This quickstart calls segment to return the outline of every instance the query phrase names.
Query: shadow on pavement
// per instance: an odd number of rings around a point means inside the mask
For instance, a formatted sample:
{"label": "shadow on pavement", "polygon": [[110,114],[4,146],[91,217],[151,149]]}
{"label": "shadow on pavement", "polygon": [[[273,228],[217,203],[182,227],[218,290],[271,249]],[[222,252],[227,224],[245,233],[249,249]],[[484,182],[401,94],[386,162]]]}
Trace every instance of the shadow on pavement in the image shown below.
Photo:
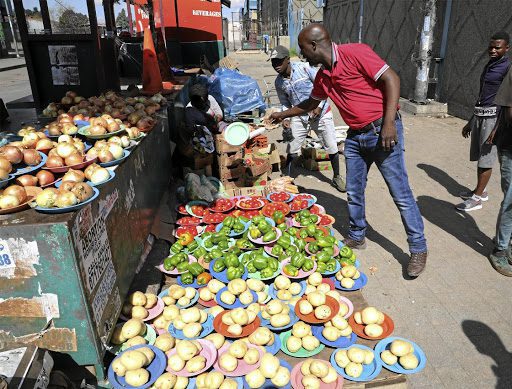
{"label": "shadow on pavement", "polygon": [[445,172],[437,167],[430,165],[421,163],[416,166],[425,171],[429,177],[437,182],[441,185],[453,196],[458,197],[461,192],[470,190],[468,188],[460,184]]}
{"label": "shadow on pavement", "polygon": [[422,216],[466,245],[478,253],[486,257],[492,249],[493,245],[492,239],[480,231],[474,219],[467,212],[458,212],[452,203],[434,198],[429,196],[418,196],[417,203],[420,209]]}
{"label": "shadow on pavement", "polygon": [[500,389],[508,389],[512,387],[512,353],[508,351],[498,335],[494,330],[485,324],[477,321],[469,320],[462,321],[462,328],[465,334],[475,347],[479,353],[491,357],[495,363],[492,367],[493,372],[497,378],[497,382],[495,388]]}

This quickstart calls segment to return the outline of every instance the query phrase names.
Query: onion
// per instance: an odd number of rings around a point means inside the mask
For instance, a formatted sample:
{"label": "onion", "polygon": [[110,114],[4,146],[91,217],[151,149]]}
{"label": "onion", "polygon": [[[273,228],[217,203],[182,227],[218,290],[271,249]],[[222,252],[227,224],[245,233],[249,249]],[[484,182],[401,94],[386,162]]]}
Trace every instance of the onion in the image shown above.
{"label": "onion", "polygon": [[101,166],[95,163],[93,163],[86,168],[84,172],[85,176],[88,180],[91,180],[92,173],[97,169],[101,168]]}
{"label": "onion", "polygon": [[84,162],[84,156],[81,154],[77,152],[74,153],[69,156],[70,157],[65,158],[65,165],[68,166],[73,166]]}
{"label": "onion", "polygon": [[9,172],[7,172],[7,171],[0,168],[0,180],[5,180],[9,178]]}
{"label": "onion", "polygon": [[73,144],[77,150],[81,153],[83,153],[85,150],[85,145],[81,140],[75,139],[73,143]]}
{"label": "onion", "polygon": [[131,127],[126,130],[128,134],[128,136],[132,139],[138,138],[140,135],[140,130],[136,127]]}
{"label": "onion", "polygon": [[78,132],[78,128],[74,125],[70,123],[69,124],[68,126],[66,123],[63,127],[63,128],[62,132],[67,135],[72,135],[77,133]]}
{"label": "onion", "polygon": [[41,162],[42,158],[38,151],[37,151],[33,149],[28,149],[23,151],[23,159],[25,163],[26,164],[30,166],[34,166],[39,164]]}
{"label": "onion", "polygon": [[74,142],[72,137],[71,136],[66,134],[67,135],[60,135],[58,139],[58,143],[72,143]]}
{"label": "onion", "polygon": [[67,91],[65,95],[68,97],[74,98],[77,97],[77,93],[74,91]]}
{"label": "onion", "polygon": [[[48,153],[48,157],[56,157],[60,158],[57,152],[56,148],[51,149]],[[56,147],[56,145],[54,142],[54,147]]]}
{"label": "onion", "polygon": [[60,191],[56,198],[55,203],[54,205],[58,207],[58,208],[62,208],[72,206],[77,204],[78,200],[74,193],[70,191]]}
{"label": "onion", "polygon": [[3,194],[4,195],[0,195],[0,209],[7,209],[15,207],[19,205],[20,205],[20,203],[17,197],[13,195]]}
{"label": "onion", "polygon": [[98,150],[102,149],[103,148],[108,147],[108,144],[106,140],[98,140],[97,142],[96,140],[94,147]]}
{"label": "onion", "polygon": [[[83,121],[84,119],[84,115],[82,114],[78,114],[74,115],[73,120],[75,121],[79,121],[77,120]],[[85,107],[84,107],[85,109],[88,105],[89,104],[85,101],[84,101],[85,103]],[[80,104],[79,105],[80,107]]]}
{"label": "onion", "polygon": [[92,183],[97,184],[105,181],[109,179],[110,178],[110,174],[108,170],[104,168],[100,167],[100,168],[95,169],[92,174],[90,180]]}
{"label": "onion", "polygon": [[46,162],[46,166],[50,168],[63,167],[64,165],[64,161],[61,157],[57,156],[49,156]]}
{"label": "onion", "polygon": [[149,117],[144,117],[138,121],[136,126],[140,129],[143,130],[148,129],[154,126],[155,122],[155,121],[153,118]]}
{"label": "onion", "polygon": [[128,147],[130,144],[130,140],[128,136],[124,135],[120,138],[121,144],[121,146],[124,148]]}
{"label": "onion", "polygon": [[149,115],[153,115],[156,111],[157,110],[155,106],[154,105],[150,105],[145,108],[146,113]]}
{"label": "onion", "polygon": [[87,151],[86,156],[87,159],[90,160],[94,159],[98,157],[98,150],[94,147]]}
{"label": "onion", "polygon": [[4,157],[0,157],[0,169],[5,171],[9,174],[12,170],[12,164]]}
{"label": "onion", "polygon": [[16,182],[16,183],[24,187],[31,186],[36,186],[38,182],[38,178],[34,176],[30,175],[24,175],[17,177]]}
{"label": "onion", "polygon": [[0,157],[4,157],[6,159],[12,164],[16,164],[20,163],[23,159],[23,153],[16,147],[7,145],[0,148]]}
{"label": "onion", "polygon": [[113,144],[121,145],[121,138],[117,136],[113,136],[108,139],[108,143]]}
{"label": "onion", "polygon": [[56,125],[50,125],[48,128],[49,135],[54,136],[58,136],[62,134],[62,130],[61,132],[62,127],[58,124],[54,124]]}
{"label": "onion", "polygon": [[[95,125],[99,126],[104,127],[106,128],[108,123],[107,124],[106,118],[102,117],[93,118],[90,120],[91,126],[95,126]],[[108,116],[109,118],[111,117],[109,116]]]}
{"label": "onion", "polygon": [[88,199],[93,196],[93,190],[91,186],[85,183],[77,183],[73,188],[71,191],[73,192],[80,202],[86,201]]}
{"label": "onion", "polygon": [[39,139],[38,135],[34,132],[30,132],[24,136],[22,140],[22,143],[23,147],[28,148],[34,148],[39,140]]}
{"label": "onion", "polygon": [[90,127],[89,128],[89,134],[92,135],[103,135],[107,133],[107,131],[105,128],[105,127],[98,125],[94,125]]}
{"label": "onion", "polygon": [[141,118],[139,114],[135,113],[131,113],[128,117],[127,119],[130,124],[132,125],[136,125],[137,123]]}
{"label": "onion", "polygon": [[98,152],[98,159],[103,163],[110,162],[114,160],[114,156],[113,155],[110,151],[106,149],[103,149]]}
{"label": "onion", "polygon": [[46,139],[40,139],[37,143],[35,147],[36,150],[40,151],[45,150],[49,150],[53,148],[53,143],[50,139],[44,138]]}
{"label": "onion", "polygon": [[81,171],[79,170],[69,169],[62,178],[62,181],[64,181],[83,182],[85,178],[85,174]]}
{"label": "onion", "polygon": [[62,191],[71,191],[77,183],[73,181],[62,181],[60,186],[59,187],[59,192]]}
{"label": "onion", "polygon": [[85,98],[81,96],[76,96],[75,98],[74,96],[73,102],[76,104],[81,103],[79,102],[85,101]]}
{"label": "onion", "polygon": [[116,122],[115,121],[108,124],[107,127],[108,132],[115,132],[120,130],[120,125]]}
{"label": "onion", "polygon": [[123,149],[120,145],[116,144],[110,144],[108,148],[108,149],[114,158],[116,160],[122,158],[123,154]]}
{"label": "onion", "polygon": [[45,189],[36,196],[36,202],[38,206],[45,208],[50,208],[54,206],[55,201],[57,197],[57,191],[53,188],[49,188]]}
{"label": "onion", "polygon": [[61,101],[62,104],[69,105],[73,103],[73,99],[70,97],[66,96],[62,98]]}
{"label": "onion", "polygon": [[59,143],[56,148],[57,149],[57,153],[60,157],[65,159],[75,152],[77,151],[73,144],[65,142],[63,143]]}
{"label": "onion", "polygon": [[26,201],[27,197],[27,194],[25,190],[22,186],[18,185],[11,185],[4,190],[3,194],[6,195],[12,195],[16,196],[20,204]]}
{"label": "onion", "polygon": [[54,174],[49,171],[45,170],[40,170],[36,175],[37,180],[38,178],[39,184],[40,186],[44,186],[49,184],[55,181],[56,180]]}

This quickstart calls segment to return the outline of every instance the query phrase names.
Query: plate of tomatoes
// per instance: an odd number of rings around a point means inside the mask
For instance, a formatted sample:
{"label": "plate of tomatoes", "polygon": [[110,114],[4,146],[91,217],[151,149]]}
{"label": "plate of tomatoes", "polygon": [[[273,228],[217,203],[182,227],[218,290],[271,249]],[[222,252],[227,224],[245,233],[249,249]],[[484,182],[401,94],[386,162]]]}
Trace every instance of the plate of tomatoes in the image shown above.
{"label": "plate of tomatoes", "polygon": [[283,202],[275,202],[267,204],[263,207],[262,212],[264,216],[272,218],[274,212],[278,210],[282,212],[284,216],[288,215],[290,213],[291,209],[289,205]]}
{"label": "plate of tomatoes", "polygon": [[184,216],[190,216],[190,215],[186,209],[186,205],[184,204],[179,204],[181,205],[177,205],[176,208],[177,213]]}
{"label": "plate of tomatoes", "polygon": [[185,207],[188,214],[198,218],[203,218],[206,213],[209,212],[208,209],[208,203],[204,201],[190,201]]}
{"label": "plate of tomatoes", "polygon": [[235,201],[234,201],[230,199],[222,198],[218,198],[212,203],[208,209],[213,212],[221,213],[230,211],[231,210],[236,206]]}
{"label": "plate of tomatoes", "polygon": [[335,219],[333,216],[326,214],[322,214],[324,215],[319,215],[320,217],[319,223],[317,223],[321,226],[330,226],[335,223]]}
{"label": "plate of tomatoes", "polygon": [[252,197],[251,197],[247,199],[240,199],[236,204],[239,209],[244,210],[257,210],[263,207],[266,204],[260,199]]}
{"label": "plate of tomatoes", "polygon": [[287,192],[282,191],[280,192],[273,192],[267,195],[267,199],[270,201],[275,202],[289,202],[293,200],[294,196],[291,194]]}
{"label": "plate of tomatoes", "polygon": [[310,211],[312,214],[321,215],[326,213],[326,212],[325,208],[321,205],[317,204],[314,204],[310,209]]}
{"label": "plate of tomatoes", "polygon": [[187,232],[191,233],[194,237],[195,237],[201,234],[203,230],[204,229],[200,226],[180,226],[175,232],[174,236],[178,238],[182,235]]}
{"label": "plate of tomatoes", "polygon": [[183,226],[196,226],[200,224],[202,220],[196,217],[192,217],[188,216],[190,217],[184,217],[180,218],[177,222],[178,225]]}
{"label": "plate of tomatoes", "polygon": [[300,199],[294,198],[290,204],[291,213],[292,212],[298,212],[306,209],[312,206],[314,203],[310,202],[313,200]]}
{"label": "plate of tomatoes", "polygon": [[312,203],[311,205],[315,204],[317,202],[317,198],[314,195],[306,193],[301,193],[303,194],[298,194],[294,196],[294,201],[295,199],[302,200],[306,200],[311,201],[312,199]]}
{"label": "plate of tomatoes", "polygon": [[202,222],[205,224],[210,224],[210,225],[214,224],[218,224],[222,222],[227,216],[226,214],[218,213],[208,213],[202,218]]}
{"label": "plate of tomatoes", "polygon": [[213,233],[216,232],[216,224],[210,224],[206,226],[203,232],[209,232]]}

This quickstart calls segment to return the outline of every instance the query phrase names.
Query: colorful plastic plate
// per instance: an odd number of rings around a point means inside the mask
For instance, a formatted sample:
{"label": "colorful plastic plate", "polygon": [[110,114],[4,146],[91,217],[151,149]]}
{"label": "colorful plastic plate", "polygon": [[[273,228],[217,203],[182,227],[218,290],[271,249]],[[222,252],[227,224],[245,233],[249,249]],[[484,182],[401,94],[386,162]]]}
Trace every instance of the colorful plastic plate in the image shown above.
{"label": "colorful plastic plate", "polygon": [[256,239],[253,239],[249,234],[248,236],[249,240],[254,243],[256,244],[265,245],[271,244],[277,241],[282,235],[282,231],[279,229],[275,227],[272,227],[272,228],[276,233],[276,238],[270,241],[265,242],[263,241],[263,237],[264,233],[260,238]]}
{"label": "colorful plastic plate", "polygon": [[92,135],[88,133],[88,131],[90,127],[90,125],[86,125],[78,129],[78,134],[79,134],[86,137],[90,139],[104,139],[109,138],[112,136],[118,135],[124,132],[126,130],[123,125],[120,130],[100,135]]}
{"label": "colorful plastic plate", "polygon": [[195,226],[180,226],[176,229],[174,231],[174,235],[177,239],[178,238],[187,231],[183,230],[186,228],[195,227],[195,230],[197,235],[194,236],[195,238],[200,236],[204,231],[204,228],[206,227],[199,225]]}
{"label": "colorful plastic plate", "polygon": [[349,310],[348,310],[347,314],[343,316],[346,319],[348,319],[352,314],[354,310],[354,307],[352,302],[347,298],[343,296],[340,296],[340,306],[342,302],[343,303],[347,306]]}
{"label": "colorful plastic plate", "polygon": [[[243,222],[241,223],[245,225],[244,230],[240,232],[236,232],[233,230],[231,230],[228,236],[230,237],[234,237],[239,236],[243,234],[248,230],[249,226],[249,222]],[[216,225],[216,232],[219,232],[222,228],[224,224],[222,222]]]}
{"label": "colorful plastic plate", "polygon": [[235,208],[236,204],[235,201],[234,201],[230,199],[226,199],[231,201],[231,205],[228,209],[224,210],[217,210],[216,208],[212,208],[213,203],[208,209],[212,212],[217,213],[223,213],[228,212]]}
{"label": "colorful plastic plate", "polygon": [[213,332],[214,328],[213,324],[214,320],[213,316],[210,314],[208,314],[207,319],[204,323],[201,324],[203,328],[200,334],[196,337],[192,338],[188,338],[184,335],[182,330],[179,330],[174,327],[172,323],[169,325],[168,330],[171,335],[178,339],[184,340],[182,339],[192,340],[201,339],[207,336]]}
{"label": "colorful plastic plate", "polygon": [[[215,261],[211,261],[209,266],[209,270],[213,278],[217,279],[225,283],[228,283],[229,281],[227,277],[227,268],[221,272],[215,272],[213,269]],[[248,277],[248,273],[246,268],[245,267],[245,271],[241,278],[241,279],[246,280]]]}
{"label": "colorful plastic plate", "polygon": [[[292,220],[292,226],[298,228],[304,228],[308,227],[306,225],[302,225],[295,220],[295,217],[293,217]],[[319,225],[320,219],[319,217],[316,223],[313,224],[315,225]]]}
{"label": "colorful plastic plate", "polygon": [[[291,384],[294,389],[304,389],[304,386],[302,384],[302,380],[304,376],[301,371],[301,369],[303,362],[296,364],[293,368],[291,375]],[[327,384],[321,381],[320,382],[320,389],[343,389],[343,377],[338,375],[338,379],[337,379],[336,383]],[[321,361],[324,362],[326,361]]]}
{"label": "colorful plastic plate", "polygon": [[184,212],[180,211],[180,207],[183,206],[186,208],[186,205],[184,204],[177,204],[175,207],[176,212],[181,215],[186,216],[192,216],[197,217],[196,215],[192,215],[187,211]]}
{"label": "colorful plastic plate", "polygon": [[374,350],[366,346],[359,344],[350,347],[342,348],[343,349],[348,349],[352,347],[356,347],[362,349],[371,351],[375,356],[371,364],[362,364],[363,370],[360,376],[356,378],[348,375],[345,373],[345,369],[341,367],[336,363],[335,356],[341,349],[338,349],[333,352],[330,359],[331,364],[340,375],[347,379],[351,381],[362,382],[368,382],[372,380],[378,376],[382,368],[382,366],[379,361],[376,357]]}
{"label": "colorful plastic plate", "polygon": [[320,340],[321,343],[333,348],[345,348],[350,346],[354,344],[357,340],[357,336],[353,331],[350,336],[346,337],[341,337],[334,341],[330,341],[325,338],[322,333],[324,326],[312,326],[312,332],[315,337]]}
{"label": "colorful plastic plate", "polygon": [[257,210],[262,208],[265,204],[264,200],[256,199],[259,203],[259,205],[255,207],[244,207],[240,204],[244,201],[249,200],[247,199],[241,199],[236,202],[236,206],[240,209],[245,211],[250,210]]}
{"label": "colorful plastic plate", "polygon": [[[334,253],[333,253],[332,257],[337,257],[340,251],[338,246],[336,245],[334,245],[333,248]],[[310,242],[306,244],[305,249],[306,252],[311,255],[315,255],[319,253],[321,250],[314,254],[313,253],[309,251],[309,246]]]}
{"label": "colorful plastic plate", "polygon": [[[338,301],[334,298],[330,296],[325,296],[326,300],[325,304],[331,309],[331,315],[324,319],[319,319],[314,316],[314,311],[307,315],[301,314],[299,310],[299,305],[300,299],[295,306],[295,312],[299,318],[301,320],[307,323],[313,324],[317,324],[324,323],[331,320],[339,311],[340,306]],[[306,296],[303,296],[302,299],[307,300]]]}
{"label": "colorful plastic plate", "polygon": [[311,207],[310,212],[319,215],[325,214],[326,212],[325,208],[321,205],[319,204],[315,204]]}
{"label": "colorful plastic plate", "polygon": [[102,163],[104,162],[100,162],[99,165],[106,168],[107,167],[118,165],[128,158],[131,153],[130,152],[130,151],[125,149],[124,151],[123,149],[123,155],[121,158],[108,162]]}
{"label": "colorful plastic plate", "polygon": [[378,340],[383,339],[390,336],[394,330],[394,323],[392,319],[388,315],[384,314],[384,322],[380,325],[383,329],[383,333],[378,337],[371,337],[367,335],[364,331],[365,325],[356,323],[353,316],[349,317],[348,321],[354,332],[360,337],[365,339],[374,340]]}
{"label": "colorful plastic plate", "polygon": [[47,170],[53,173],[64,173],[68,171],[69,169],[80,170],[96,162],[97,162],[97,157],[96,157],[92,159],[85,158],[84,162],[82,162],[78,164],[66,166],[58,167],[49,167],[43,166],[42,168],[43,170]]}
{"label": "colorful plastic plate", "polygon": [[195,278],[193,283],[191,284],[185,284],[182,282],[181,275],[177,277],[177,284],[184,287],[188,287],[199,288],[204,286],[205,285],[200,285],[197,283],[197,279]]}
{"label": "colorful plastic plate", "polygon": [[135,387],[128,385],[123,377],[117,375],[112,368],[112,363],[108,370],[108,378],[111,385],[116,389],[135,389],[133,388],[141,389],[145,389],[151,387],[156,380],[160,377],[165,370],[167,363],[165,355],[161,350],[154,346],[150,345],[139,345],[128,348],[121,353],[114,359],[119,358],[124,352],[132,350],[136,350],[140,348],[148,347],[155,353],[155,357],[149,366],[144,368],[149,372],[150,378],[146,384],[142,386]]}
{"label": "colorful plastic plate", "polygon": [[0,209],[0,215],[4,215],[19,212],[30,208],[31,206],[30,207],[31,202],[35,199],[35,196],[33,196],[27,195],[27,200],[23,203],[19,204],[18,206],[5,209]]}
{"label": "colorful plastic plate", "polygon": [[260,318],[262,327],[266,327],[272,331],[277,332],[286,330],[292,327],[295,323],[299,321],[299,319],[294,311],[294,307],[291,305],[289,305],[290,310],[289,314],[290,318],[290,323],[285,326],[281,327],[274,327],[270,324],[270,320],[265,319],[261,316],[261,312],[257,314]]}
{"label": "colorful plastic plate", "polygon": [[202,219],[203,216],[199,216],[193,213],[191,209],[192,209],[192,206],[195,206],[200,205],[205,207],[205,209],[207,209],[209,205],[206,201],[193,200],[195,201],[191,201],[186,204],[185,207],[189,215]]}
{"label": "colorful plastic plate", "polygon": [[[202,351],[198,354],[206,358],[206,363],[204,368],[197,372],[191,373],[186,370],[186,367],[179,371],[175,371],[168,367],[165,369],[169,372],[175,375],[185,377],[189,377],[196,376],[208,370],[215,362],[217,358],[218,353],[215,347],[212,342],[200,339],[198,341],[202,347]],[[176,348],[166,353],[167,357],[171,357],[173,355],[177,353]]]}
{"label": "colorful plastic plate", "polygon": [[[275,287],[273,283],[269,286],[269,295],[274,299],[278,299],[277,295],[278,291]],[[306,281],[300,281],[299,283],[301,286],[301,290],[299,294],[297,295],[291,296],[294,297],[301,297],[304,295],[307,285]]]}
{"label": "colorful plastic plate", "polygon": [[331,276],[336,274],[341,268],[341,264],[337,261],[336,262],[336,268],[332,271],[321,272],[322,275],[325,276]]}
{"label": "colorful plastic plate", "polygon": [[328,227],[334,224],[336,220],[333,216],[325,214],[321,216],[323,217],[327,217],[330,221],[330,222],[326,224],[322,224],[321,221],[322,218],[319,218],[319,223],[317,223],[321,226]]}
{"label": "colorful plastic plate", "polygon": [[61,208],[45,208],[38,206],[37,205],[34,209],[39,212],[43,213],[54,214],[58,214],[72,212],[82,208],[83,207],[89,203],[93,201],[98,197],[100,192],[99,191],[96,187],[92,187],[93,191],[93,195],[87,200],[83,202],[77,204],[73,206]]}
{"label": "colorful plastic plate", "polygon": [[115,172],[112,170],[108,170],[109,174],[110,174],[109,178],[105,180],[98,183],[93,183],[90,181],[85,182],[91,186],[95,186],[98,187],[107,183],[108,182],[109,182],[115,178]]}
{"label": "colorful plastic plate", "polygon": [[[427,359],[425,354],[423,350],[415,343],[409,340],[403,338],[397,337],[389,337],[380,341],[375,347],[375,357],[383,367],[389,370],[399,374],[413,374],[419,372],[425,368]],[[418,358],[419,364],[417,368],[408,370],[403,368],[398,362],[393,365],[389,365],[384,362],[380,357],[381,353],[385,350],[389,350],[391,343],[395,340],[402,340],[407,342],[411,344],[414,348],[413,354]]]}
{"label": "colorful plastic plate", "polygon": [[[265,219],[272,227],[276,227],[276,224],[274,220],[269,217],[265,217]],[[252,224],[252,220],[249,225],[250,227]]]}
{"label": "colorful plastic plate", "polygon": [[[164,265],[163,263],[157,267],[162,273],[170,275],[178,275],[186,272],[188,271],[179,272],[177,268],[173,269],[175,270],[169,271],[165,270]],[[189,254],[188,256],[189,260],[189,264],[195,262],[197,262],[196,258]]]}
{"label": "colorful plastic plate", "polygon": [[[157,336],[156,331],[153,327],[148,324],[146,324],[146,332],[143,338],[147,341],[149,345],[153,345],[155,342]],[[126,346],[126,342],[120,345],[114,345],[114,347],[109,351],[117,355],[119,353],[126,350],[128,347]],[[121,323],[116,326],[117,327],[122,327],[125,323]]]}
{"label": "colorful plastic plate", "polygon": [[[148,316],[144,319],[142,320],[145,322],[150,321],[158,316],[163,312],[165,305],[163,301],[160,297],[158,297],[157,304],[152,308],[148,309]],[[123,320],[127,321],[130,319],[128,318],[122,314],[121,313],[120,318]]]}
{"label": "colorful plastic plate", "polygon": [[[294,196],[294,199],[300,199],[300,200],[304,199],[308,201],[308,202],[312,201],[313,203],[309,206],[311,207],[312,205],[317,203],[317,198],[315,195],[307,193],[301,193]],[[304,196],[308,196],[310,198],[304,198]]]}
{"label": "colorful plastic plate", "polygon": [[219,349],[218,353],[219,359],[215,362],[214,367],[215,370],[220,372],[228,377],[237,377],[244,376],[252,371],[256,370],[260,366],[261,362],[264,352],[262,347],[258,346],[248,343],[247,346],[252,349],[256,349],[259,353],[259,357],[258,362],[252,365],[246,363],[243,358],[241,359],[237,359],[238,363],[237,367],[234,371],[230,372],[223,369],[219,364],[219,360],[222,355],[228,351],[231,344],[225,344]]}
{"label": "colorful plastic plate", "polygon": [[249,305],[253,303],[257,303],[258,302],[258,298],[257,294],[253,291],[249,290],[253,298],[253,301],[249,304],[242,304],[239,299],[239,296],[236,296],[236,298],[234,304],[229,305],[221,301],[220,297],[223,292],[228,290],[227,286],[223,288],[219,290],[219,291],[216,295],[215,300],[219,306],[220,306],[226,309],[245,308]]}
{"label": "colorful plastic plate", "polygon": [[368,280],[367,276],[362,272],[360,272],[360,278],[356,279],[352,288],[345,288],[341,286],[340,282],[336,278],[335,281],[334,280],[336,289],[338,289],[344,291],[355,291],[361,289],[367,284]]}
{"label": "colorful plastic plate", "polygon": [[181,309],[185,309],[193,306],[198,301],[199,297],[199,294],[196,290],[196,293],[192,299],[191,299],[189,304],[181,306],[177,301],[176,306]]}
{"label": "colorful plastic plate", "polygon": [[229,125],[223,132],[225,141],[229,144],[233,146],[240,146],[246,142],[249,138],[250,133],[250,129],[248,125],[242,122],[234,122]]}
{"label": "colorful plastic plate", "polygon": [[[308,205],[304,208],[303,208],[296,210],[291,209],[291,207],[290,206],[290,210],[292,213],[296,213],[309,208],[313,206],[315,203],[315,201],[310,199],[311,200],[306,200],[308,201]],[[297,197],[296,195],[295,197]]]}
{"label": "colorful plastic plate", "polygon": [[[262,389],[277,389],[275,388],[284,389],[291,389],[291,379],[290,381],[287,385],[278,387],[272,383],[270,379],[266,379],[264,384],[259,388]],[[290,371],[290,376],[291,374],[292,368],[290,364],[285,361],[281,359],[280,362],[280,366],[284,367]],[[250,387],[247,383],[244,377],[243,382],[243,384],[245,389],[250,389]]]}
{"label": "colorful plastic plate", "polygon": [[216,316],[213,322],[213,326],[217,333],[221,334],[228,338],[243,338],[248,336],[256,330],[261,324],[260,318],[256,316],[255,320],[250,324],[242,327],[242,333],[239,335],[233,335],[226,330],[230,327],[222,322],[222,316],[231,311],[223,311]]}
{"label": "colorful plastic plate", "polygon": [[266,277],[266,278],[261,277],[261,273],[258,271],[254,273],[248,273],[248,278],[252,279],[256,279],[264,281],[267,280],[271,280],[277,277],[281,272],[281,265],[280,262],[278,268],[270,277]]}
{"label": "colorful plastic plate", "polygon": [[23,175],[37,170],[44,166],[47,160],[47,155],[39,151],[38,152],[41,157],[41,161],[39,164],[32,166],[27,166],[23,164],[24,167],[14,169],[14,167],[11,173],[12,175],[17,176]]}
{"label": "colorful plastic plate", "polygon": [[[216,301],[215,302],[215,298],[210,301],[206,302],[200,298],[198,299],[198,303],[205,307],[210,308],[218,305]],[[204,288],[202,288],[198,290],[198,295],[199,295],[201,291]],[[215,297],[215,294],[214,295]]]}
{"label": "colorful plastic plate", "polygon": [[278,335],[281,341],[281,349],[284,353],[293,357],[302,358],[307,358],[319,354],[325,347],[325,345],[320,343],[318,347],[311,351],[306,350],[302,346],[297,352],[293,353],[287,349],[287,341],[291,334],[292,330],[288,330],[290,331],[283,332]]}
{"label": "colorful plastic plate", "polygon": [[[266,197],[268,201],[273,202],[283,202],[287,203],[292,201],[295,196],[293,194],[286,192],[270,192]],[[289,195],[288,199],[287,200],[275,201],[271,199],[271,195],[275,194],[279,194],[280,193],[285,193]]]}
{"label": "colorful plastic plate", "polygon": [[291,259],[287,258],[281,262],[282,268],[281,274],[291,279],[297,280],[298,279],[302,279],[307,277],[316,271],[317,265],[315,261],[313,267],[311,271],[306,272],[301,269],[300,268],[297,276],[291,276],[284,273],[284,269],[286,265],[290,263]]}

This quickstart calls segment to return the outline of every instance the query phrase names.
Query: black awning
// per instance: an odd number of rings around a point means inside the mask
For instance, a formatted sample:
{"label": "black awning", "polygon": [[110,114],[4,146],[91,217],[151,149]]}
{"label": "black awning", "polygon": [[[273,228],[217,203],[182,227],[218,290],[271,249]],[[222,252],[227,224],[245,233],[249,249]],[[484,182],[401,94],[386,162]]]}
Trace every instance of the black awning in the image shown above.
{"label": "black awning", "polygon": [[222,5],[225,5],[227,7],[231,7],[231,0],[221,0]]}

